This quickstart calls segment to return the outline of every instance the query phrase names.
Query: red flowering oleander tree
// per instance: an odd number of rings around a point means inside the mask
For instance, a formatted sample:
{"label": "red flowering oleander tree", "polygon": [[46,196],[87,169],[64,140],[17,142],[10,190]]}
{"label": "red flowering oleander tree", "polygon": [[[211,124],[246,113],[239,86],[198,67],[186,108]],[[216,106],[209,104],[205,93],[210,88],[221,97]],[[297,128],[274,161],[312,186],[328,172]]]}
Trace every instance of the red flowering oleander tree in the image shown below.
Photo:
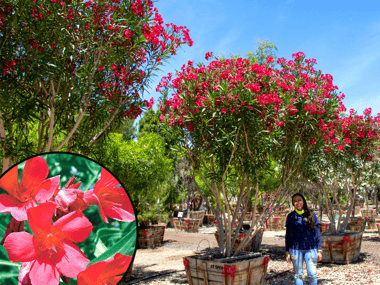
{"label": "red flowering oleander tree", "polygon": [[[76,178],[70,178],[62,188],[60,175],[46,179],[49,174],[49,167],[44,157],[37,156],[27,160],[22,170],[21,183],[18,182],[18,166],[14,167],[0,177],[0,189],[7,193],[0,195],[0,212],[9,214],[13,217],[8,225],[1,243],[4,247],[8,260],[3,260],[4,256],[2,251],[0,260],[3,265],[19,268],[18,279],[20,284],[46,284],[50,285],[67,284],[79,284],[83,285],[111,283],[116,284],[127,270],[132,260],[132,255],[135,249],[135,242],[136,230],[131,230],[132,223],[136,227],[133,207],[127,194],[115,177],[102,167],[99,179],[94,181],[93,189],[86,191],[79,189],[81,182],[75,182]],[[86,211],[92,204],[99,210],[101,218],[100,222],[109,223],[109,218],[128,224],[124,232],[119,229],[102,228],[94,233],[94,226],[92,222],[94,216],[90,211]],[[103,245],[99,251],[99,242],[92,242],[90,251],[84,244],[93,234],[98,237],[103,233],[111,234],[116,235],[122,233],[122,238],[112,246],[108,248]]]}
{"label": "red flowering oleander tree", "polygon": [[[251,64],[248,60],[240,58],[211,61],[207,66],[201,63],[195,68],[192,61],[182,67],[174,79],[171,74],[163,78],[157,88],[163,94],[163,101],[159,108],[162,112],[161,119],[169,124],[181,139],[179,145],[191,163],[195,173],[199,175],[216,200],[216,207],[209,206],[215,214],[218,225],[220,254],[224,256],[238,255],[242,249],[264,225],[271,214],[266,209],[257,220],[253,214],[251,228],[235,251],[231,250],[242,225],[250,192],[255,191],[255,211],[258,198],[258,178],[270,168],[272,160],[278,164],[281,182],[271,201],[272,214],[280,203],[274,203],[287,195],[285,185],[290,182],[293,175],[302,171],[304,163],[309,156],[324,144],[323,135],[318,130],[335,119],[337,112],[341,111],[344,107],[336,91],[337,87],[333,85],[332,76],[315,70],[313,66],[317,61],[305,59],[303,52],[293,54],[294,60],[278,59],[276,66],[271,57],[267,57],[264,64]],[[237,207],[233,211],[230,202],[233,197],[237,197]],[[227,181],[234,181],[234,190],[229,187]],[[240,204],[242,211],[241,219],[237,219]],[[206,60],[212,55],[207,53]],[[201,191],[204,200],[208,200]],[[237,230],[233,228],[237,222]]]}
{"label": "red flowering oleander tree", "polygon": [[165,24],[151,0],[127,0],[84,1],[70,0],[55,1],[29,0],[24,1],[2,0],[0,4],[0,53],[2,60],[0,64],[0,141],[2,150],[2,173],[12,165],[12,160],[18,160],[32,154],[61,150],[83,153],[89,153],[89,149],[105,135],[118,127],[128,118],[135,119],[144,109],[153,107],[153,99],[144,100],[143,95],[154,73],[165,60],[176,54],[176,50],[183,44],[193,45],[187,28],[173,24]]}
{"label": "red flowering oleander tree", "polygon": [[[338,117],[323,129],[324,135],[325,147],[318,152],[310,161],[307,166],[310,170],[309,175],[318,185],[321,193],[327,198],[325,205],[331,225],[331,234],[344,233],[350,218],[354,205],[359,186],[367,181],[369,177],[366,173],[371,167],[375,167],[373,159],[377,154],[379,145],[380,133],[380,115],[373,117],[370,108],[364,110],[364,116],[358,115],[352,108],[349,113]],[[347,201],[346,210],[343,211],[338,200],[338,194],[339,189],[344,189],[345,194],[348,198]],[[334,214],[334,210],[339,211],[339,217],[344,218],[342,223],[339,222]],[[332,202],[329,197],[333,198],[335,202],[335,210]]]}

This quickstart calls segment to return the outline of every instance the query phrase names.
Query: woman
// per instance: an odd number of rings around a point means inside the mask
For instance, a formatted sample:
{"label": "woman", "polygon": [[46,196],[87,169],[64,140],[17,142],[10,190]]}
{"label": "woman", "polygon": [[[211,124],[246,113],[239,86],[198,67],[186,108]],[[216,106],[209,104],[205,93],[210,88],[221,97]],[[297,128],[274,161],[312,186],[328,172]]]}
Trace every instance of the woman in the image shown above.
{"label": "woman", "polygon": [[286,222],[286,234],[285,238],[286,244],[286,260],[289,264],[292,260],[295,276],[295,285],[303,285],[303,261],[305,261],[310,285],[317,285],[316,266],[318,261],[322,261],[322,253],[320,233],[318,226],[319,222],[316,214],[308,209],[306,201],[303,195],[299,193],[297,193],[292,196],[292,203],[296,210],[288,214]]}

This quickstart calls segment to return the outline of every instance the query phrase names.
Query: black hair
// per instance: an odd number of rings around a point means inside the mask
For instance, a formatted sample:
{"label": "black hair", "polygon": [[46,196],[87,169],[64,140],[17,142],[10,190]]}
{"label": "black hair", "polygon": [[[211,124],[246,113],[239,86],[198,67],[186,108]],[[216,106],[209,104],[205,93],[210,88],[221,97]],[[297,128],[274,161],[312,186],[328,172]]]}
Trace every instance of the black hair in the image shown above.
{"label": "black hair", "polygon": [[302,198],[303,202],[303,207],[304,213],[301,215],[306,218],[306,220],[307,226],[309,230],[314,230],[315,226],[315,223],[313,213],[308,208],[307,203],[304,197],[301,193],[297,193],[292,196],[292,204],[294,207],[293,199],[295,196],[299,196]]}

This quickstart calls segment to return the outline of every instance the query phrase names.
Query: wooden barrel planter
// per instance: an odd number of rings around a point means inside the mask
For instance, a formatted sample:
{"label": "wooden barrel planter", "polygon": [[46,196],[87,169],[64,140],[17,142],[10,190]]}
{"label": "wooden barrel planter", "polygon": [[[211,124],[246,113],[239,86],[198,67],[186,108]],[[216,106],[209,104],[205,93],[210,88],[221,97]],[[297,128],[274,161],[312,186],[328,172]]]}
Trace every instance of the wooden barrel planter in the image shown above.
{"label": "wooden barrel planter", "polygon": [[143,249],[154,248],[158,246],[162,245],[164,236],[165,228],[165,226],[147,226],[149,227],[142,228],[138,230],[138,241],[139,247]]}
{"label": "wooden barrel planter", "polygon": [[188,232],[198,232],[201,220],[197,219],[185,218],[174,218],[173,220],[175,229],[178,230]]}
{"label": "wooden barrel planter", "polygon": [[[262,242],[263,235],[264,229],[260,229],[248,244],[243,248],[243,251],[252,252],[258,252]],[[237,249],[237,248],[244,238],[246,234],[242,233],[240,234],[239,234],[233,246],[233,249]],[[219,247],[219,236],[218,232],[215,232],[215,237],[218,244]],[[231,236],[231,241],[233,238],[235,233],[234,232]]]}
{"label": "wooden barrel planter", "polygon": [[367,220],[366,218],[358,217],[350,217],[350,223],[349,221],[351,231],[364,232],[366,225]]}
{"label": "wooden barrel planter", "polygon": [[[253,213],[251,212],[247,212],[246,214],[245,212],[244,219],[242,220],[247,221],[251,221],[252,219]],[[240,219],[242,215],[242,214],[240,211],[237,215],[237,220],[241,220]]]}
{"label": "wooden barrel planter", "polygon": [[252,220],[253,214],[252,212],[247,212],[244,217],[244,221],[248,221]]}
{"label": "wooden barrel planter", "polygon": [[266,277],[269,260],[269,255],[263,256],[259,253],[252,253],[242,252],[242,255],[235,257],[210,259],[210,256],[195,256],[185,257],[183,258],[186,273],[189,285],[247,285],[245,284],[254,285],[262,285],[266,283],[265,277]]}
{"label": "wooden barrel planter", "polygon": [[364,217],[372,217],[376,216],[376,210],[372,209],[373,210],[368,210],[362,209],[361,212],[361,216]]}
{"label": "wooden barrel planter", "polygon": [[322,255],[322,262],[342,264],[349,264],[355,261],[359,258],[361,248],[363,233],[361,232],[351,232],[340,235],[330,235],[328,232],[321,236],[321,243],[323,252]]}
{"label": "wooden barrel planter", "polygon": [[364,204],[364,198],[359,198],[361,199],[356,199],[355,202],[355,206],[357,206],[361,208],[363,208]]}
{"label": "wooden barrel planter", "polygon": [[203,210],[199,211],[194,211],[190,212],[190,218],[192,219],[196,219],[200,220],[199,228],[201,226],[202,226],[205,213],[205,211]]}
{"label": "wooden barrel planter", "polygon": [[204,217],[203,223],[207,224],[214,223],[215,221],[215,215],[213,214],[205,214]]}
{"label": "wooden barrel planter", "polygon": [[272,217],[268,220],[266,222],[266,230],[271,231],[283,230],[285,226],[286,220],[286,216],[279,216],[275,217]]}
{"label": "wooden barrel planter", "polygon": [[367,225],[368,229],[372,230],[376,230],[377,228],[376,224],[380,224],[380,216],[368,216],[367,221]]}

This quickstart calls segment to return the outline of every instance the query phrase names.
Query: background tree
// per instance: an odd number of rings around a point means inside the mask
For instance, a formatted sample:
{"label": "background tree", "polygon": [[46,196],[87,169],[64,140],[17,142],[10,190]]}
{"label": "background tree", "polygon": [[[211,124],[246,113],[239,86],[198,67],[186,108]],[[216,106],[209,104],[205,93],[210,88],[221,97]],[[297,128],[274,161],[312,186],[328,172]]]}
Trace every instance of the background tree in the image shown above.
{"label": "background tree", "polygon": [[109,134],[109,140],[103,146],[98,155],[94,155],[93,158],[100,163],[109,168],[115,176],[119,178],[128,193],[131,197],[133,204],[136,209],[137,219],[140,224],[155,223],[159,221],[166,221],[169,212],[165,210],[165,203],[168,193],[167,188],[171,186],[167,182],[172,171],[172,162],[165,154],[165,143],[158,134],[151,133],[147,133],[138,138],[138,140],[124,140],[122,134],[117,133]]}
{"label": "background tree", "polygon": [[[369,108],[364,111],[364,116],[357,115],[352,108],[349,115],[341,114],[323,130],[325,147],[321,149],[316,154],[305,167],[310,169],[309,176],[319,185],[321,193],[326,197],[326,206],[329,219],[331,223],[331,232],[334,234],[344,232],[346,228],[355,203],[356,196],[361,185],[371,179],[371,175],[365,172],[373,165],[374,169],[376,164],[372,162],[376,154],[380,136],[379,129],[380,116],[374,117],[371,114],[371,109]],[[338,198],[338,191],[344,189],[348,198],[345,212],[342,210]],[[334,206],[339,212],[339,216],[344,218],[343,222],[336,225],[336,221],[334,213]],[[332,201],[328,198],[331,197]]]}

